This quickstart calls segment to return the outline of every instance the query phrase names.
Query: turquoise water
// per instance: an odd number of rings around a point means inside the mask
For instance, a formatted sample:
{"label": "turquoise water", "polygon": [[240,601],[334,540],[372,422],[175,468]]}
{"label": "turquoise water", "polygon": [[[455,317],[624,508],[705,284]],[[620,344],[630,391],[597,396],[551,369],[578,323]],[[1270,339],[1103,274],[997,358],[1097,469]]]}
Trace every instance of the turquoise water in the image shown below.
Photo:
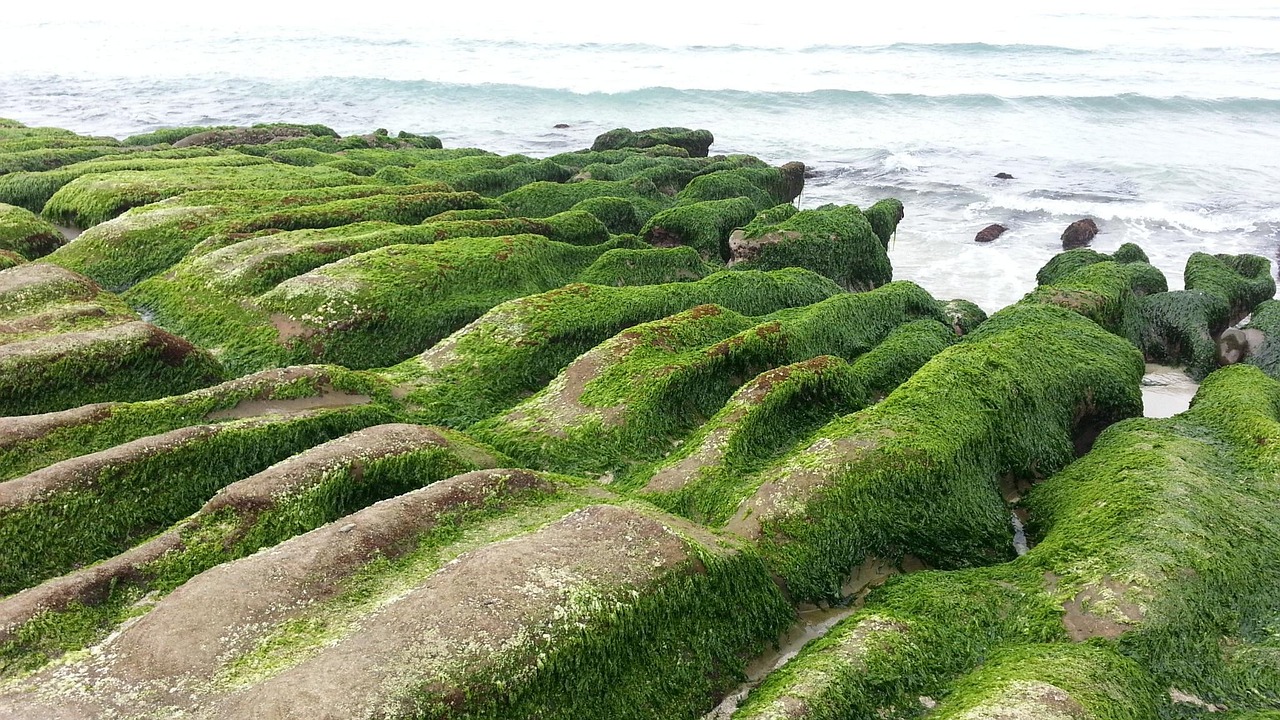
{"label": "turquoise water", "polygon": [[[777,163],[800,159],[813,169],[801,206],[900,197],[908,212],[892,250],[896,277],[916,281],[941,297],[967,297],[993,311],[1031,289],[1035,270],[1057,249],[1060,230],[1077,217],[1094,216],[1103,230],[1093,246],[1105,252],[1128,240],[1140,243],[1179,288],[1182,264],[1191,252],[1254,252],[1275,259],[1280,233],[1280,4],[1231,2],[1211,9],[1176,3],[1072,3],[1069,10],[1030,10],[1008,2],[968,5],[927,16],[893,6],[826,16],[801,3],[786,11],[741,4],[733,14],[663,2],[603,13],[599,5],[569,2],[536,8],[432,7],[427,18],[379,7],[335,17],[233,3],[219,4],[209,18],[174,17],[174,7],[141,3],[84,8],[52,21],[38,8],[17,9],[0,28],[0,116],[117,137],[170,125],[292,120],[325,123],[344,133],[383,128],[438,134],[447,144],[540,155],[584,147],[601,131],[620,126],[684,125],[712,129],[717,153],[748,152]],[[973,234],[994,221],[1012,230],[989,247],[972,243]]]}

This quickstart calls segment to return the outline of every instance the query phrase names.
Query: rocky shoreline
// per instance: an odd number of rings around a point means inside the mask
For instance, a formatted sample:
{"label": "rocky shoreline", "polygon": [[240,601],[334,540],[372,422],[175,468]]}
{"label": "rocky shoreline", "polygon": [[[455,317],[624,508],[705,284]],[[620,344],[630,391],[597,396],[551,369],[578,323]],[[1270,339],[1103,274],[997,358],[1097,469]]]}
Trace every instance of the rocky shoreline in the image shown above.
{"label": "rocky shoreline", "polygon": [[[805,165],[710,154],[711,132],[678,128],[609,131],[590,148],[540,159],[443,146],[435,137],[380,131],[346,138],[315,124],[171,129],[119,141],[0,120],[0,671],[0,716],[40,718],[703,718],[738,718],[1280,718],[1280,307],[1267,258],[1192,253],[1182,290],[1172,291],[1140,247],[1066,249],[1036,273],[1037,289],[990,317],[968,300],[938,298],[894,274],[886,249],[910,210],[896,200],[796,210]],[[1144,410],[1144,390],[1175,385],[1196,393],[1190,409]],[[1063,244],[1088,243],[1083,221]]]}

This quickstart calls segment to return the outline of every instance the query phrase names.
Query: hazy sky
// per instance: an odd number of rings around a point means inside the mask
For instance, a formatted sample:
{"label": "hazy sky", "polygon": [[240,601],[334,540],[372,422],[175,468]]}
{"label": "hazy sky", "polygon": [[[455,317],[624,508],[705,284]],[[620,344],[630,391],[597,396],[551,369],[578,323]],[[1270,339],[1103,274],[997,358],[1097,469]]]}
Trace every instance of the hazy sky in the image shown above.
{"label": "hazy sky", "polygon": [[[55,0],[51,2],[13,2],[3,11],[6,23],[90,21],[150,26],[189,24],[214,30],[250,30],[264,26],[281,26],[339,34],[355,30],[363,32],[412,32],[422,35],[531,39],[546,36],[558,41],[729,44],[767,41],[773,44],[877,44],[881,42],[1046,42],[1054,37],[1067,46],[1098,44],[1088,33],[1088,15],[1125,15],[1147,24],[1181,16],[1280,15],[1280,1],[1230,0],[1216,3],[1169,0],[1065,0],[1029,3],[1024,0],[979,0],[967,3],[878,3],[858,5],[805,1],[782,3],[747,0],[727,6],[678,0],[654,0],[633,4],[607,4],[592,0],[558,0],[552,3],[505,2],[429,3],[401,0],[339,5],[337,12],[259,0],[228,0],[200,5],[154,0]],[[1274,33],[1275,27],[1262,27],[1259,32]]]}

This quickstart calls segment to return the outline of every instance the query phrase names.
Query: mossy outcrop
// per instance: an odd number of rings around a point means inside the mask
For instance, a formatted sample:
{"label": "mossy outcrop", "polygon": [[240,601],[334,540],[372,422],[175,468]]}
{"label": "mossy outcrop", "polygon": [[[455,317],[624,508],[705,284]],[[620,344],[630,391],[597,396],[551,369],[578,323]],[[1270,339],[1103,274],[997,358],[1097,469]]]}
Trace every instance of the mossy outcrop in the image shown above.
{"label": "mossy outcrop", "polygon": [[0,272],[0,415],[26,415],[65,409],[109,399],[140,400],[179,393],[222,380],[222,368],[208,353],[172,334],[142,321],[118,300],[84,277],[52,265],[24,264]]}
{"label": "mossy outcrop", "polygon": [[939,353],[876,406],[832,422],[806,446],[761,473],[758,483],[738,505],[728,529],[759,542],[796,598],[838,598],[841,578],[870,556],[897,562],[909,554],[935,567],[987,563],[1011,553],[1008,515],[993,478],[1003,475],[1035,477],[1066,465],[1076,455],[1076,443],[1110,422],[1142,413],[1138,383],[1144,370],[1141,356],[1127,343],[1073,312],[1047,305],[1025,303],[997,313],[961,342]]}
{"label": "mossy outcrop", "polygon": [[44,216],[66,225],[87,228],[115,217],[129,209],[195,190],[244,189],[281,190],[364,184],[370,180],[328,166],[298,167],[263,161],[267,164],[222,163],[194,166],[184,163],[168,169],[99,172],[77,178],[65,184],[49,197],[42,210]]}
{"label": "mossy outcrop", "polygon": [[1022,557],[1000,566],[955,572],[926,572],[897,578],[872,595],[861,610],[764,682],[734,718],[825,718],[859,716],[880,707],[920,707],[919,698],[948,697],[936,710],[947,718],[1003,709],[1013,717],[1178,717],[1210,708],[1248,712],[1274,707],[1280,688],[1264,665],[1247,665],[1268,642],[1264,628],[1274,620],[1280,549],[1273,439],[1280,431],[1276,410],[1280,386],[1249,366],[1223,369],[1206,379],[1190,411],[1168,420],[1131,419],[1104,430],[1092,452],[1032,489],[1026,500],[1038,544]]}
{"label": "mossy outcrop", "polygon": [[[307,362],[333,362],[357,369],[388,366],[421,352],[501,302],[524,295],[548,290],[572,281],[609,249],[638,246],[639,242],[623,238],[587,247],[551,241],[540,235],[524,234],[498,237],[462,237],[424,244],[382,244],[386,238],[369,240],[379,246],[282,280],[279,273],[271,276],[273,287],[263,292],[256,286],[248,293],[218,283],[201,266],[226,259],[240,265],[255,256],[237,258],[234,248],[189,259],[165,277],[154,277],[135,287],[125,297],[154,312],[161,322],[206,347],[214,348],[227,367],[240,371]],[[435,239],[430,225],[390,230]]]}
{"label": "mossy outcrop", "polygon": [[98,565],[72,572],[0,602],[0,648],[6,662],[0,676],[37,668],[62,649],[49,646],[50,637],[36,637],[39,624],[51,624],[72,615],[97,614],[102,638],[128,616],[126,598],[163,596],[202,571],[281,542],[376,502],[473,469],[490,468],[502,464],[492,453],[453,432],[417,425],[391,424],[372,427],[323,443],[219,490],[196,513],[158,535]]}
{"label": "mossy outcrop", "polygon": [[[744,698],[738,718],[1267,718],[1280,703],[1274,630],[1280,617],[1280,528],[1276,520],[1280,385],[1251,364],[1276,372],[1269,263],[1253,256],[1191,256],[1185,291],[1171,292],[1139,247],[1062,253],[1040,271],[1036,290],[990,317],[968,300],[941,301],[892,276],[886,253],[905,211],[899,201],[797,210],[804,165],[771,166],[749,155],[707,157],[701,131],[607,132],[599,148],[541,158],[441,147],[437,138],[385,131],[342,137],[322,126],[182,128],[120,142],[0,121],[0,194],[55,219],[100,223],[40,260],[1,248],[0,353],[0,716],[86,720],[103,717],[459,718],[697,718],[775,664],[769,644],[822,635]],[[1168,420],[1140,420],[1143,349],[1208,369],[1199,339],[1174,353],[1168,315],[1236,365],[1208,375],[1190,411]],[[1219,332],[1252,311],[1250,327]]]}
{"label": "mossy outcrop", "polygon": [[486,207],[491,203],[472,193],[453,193],[438,183],[404,186],[354,185],[302,190],[250,191],[197,191],[141,207],[93,227],[50,257],[49,261],[80,272],[111,288],[125,288],[172,266],[203,242],[203,250],[268,232],[337,227],[370,220],[409,225],[449,209]]}
{"label": "mossy outcrop", "polygon": [[12,205],[0,204],[0,250],[14,253],[29,261],[45,256],[65,243],[65,239],[56,227],[27,210]]}
{"label": "mossy outcrop", "polygon": [[668,146],[681,148],[687,152],[689,157],[706,157],[714,138],[710,131],[675,127],[663,127],[635,132],[625,128],[615,129],[598,136],[591,147],[591,151],[603,151],[627,148],[643,149],[658,146]]}
{"label": "mossy outcrop", "polygon": [[156,171],[180,168],[194,168],[208,166],[240,166],[268,164],[270,160],[234,153],[222,153],[200,148],[182,150],[161,150],[132,154],[127,158],[105,157],[69,165],[45,172],[18,172],[0,176],[0,202],[16,205],[37,213],[41,212],[50,198],[62,187],[85,175],[113,173],[124,171]]}
{"label": "mossy outcrop", "polygon": [[463,427],[512,407],[522,395],[534,392],[560,373],[574,358],[625,329],[704,304],[714,304],[745,315],[764,315],[784,308],[809,305],[840,293],[840,289],[830,281],[807,271],[791,269],[767,273],[722,271],[698,281],[623,288],[573,283],[555,290],[504,302],[418,356],[385,371],[391,381],[400,384],[406,402],[419,420]]}
{"label": "mossy outcrop", "polygon": [[871,224],[858,208],[847,206],[802,211],[777,221],[780,214],[775,211],[763,213],[741,230],[734,231],[728,239],[729,263],[733,268],[769,270],[785,267],[803,267],[830,278],[848,290],[868,290],[892,281],[892,269],[885,248]]}
{"label": "mossy outcrop", "polygon": [[755,218],[756,210],[751,201],[743,196],[724,200],[699,202],[681,205],[661,212],[649,219],[640,233],[645,241],[660,247],[683,245],[691,247],[705,258],[723,262],[729,259],[729,238],[732,231],[745,225]]}
{"label": "mossy outcrop", "polygon": [[863,295],[841,294],[804,308],[782,310],[763,318],[749,318],[713,305],[702,305],[658,321],[634,326],[579,357],[541,391],[502,416],[473,426],[469,432],[530,466],[589,475],[623,469],[631,462],[648,460],[690,431],[699,419],[714,416],[738,387],[764,370],[827,354],[852,360],[876,346],[899,325],[918,318],[941,319],[940,307],[932,297],[912,283],[897,283]]}
{"label": "mossy outcrop", "polygon": [[1193,378],[1203,378],[1218,366],[1218,339],[1228,327],[1240,321],[1258,305],[1275,294],[1275,283],[1270,274],[1270,260],[1254,255],[1210,255],[1195,252],[1188,260],[1184,276],[1186,290],[1155,295],[1144,299],[1142,310],[1144,323],[1139,341],[1140,346],[1149,357],[1160,362],[1185,365]]}

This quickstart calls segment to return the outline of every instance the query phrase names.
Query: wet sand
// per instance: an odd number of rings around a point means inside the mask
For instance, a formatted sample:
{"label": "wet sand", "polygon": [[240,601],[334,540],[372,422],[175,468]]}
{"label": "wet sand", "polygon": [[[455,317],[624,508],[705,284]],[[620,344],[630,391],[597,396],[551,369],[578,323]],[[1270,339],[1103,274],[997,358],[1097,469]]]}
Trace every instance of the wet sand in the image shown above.
{"label": "wet sand", "polygon": [[1144,407],[1144,417],[1161,418],[1170,417],[1187,410],[1199,386],[1182,369],[1178,368],[1148,363],[1142,382],[1142,388]]}

